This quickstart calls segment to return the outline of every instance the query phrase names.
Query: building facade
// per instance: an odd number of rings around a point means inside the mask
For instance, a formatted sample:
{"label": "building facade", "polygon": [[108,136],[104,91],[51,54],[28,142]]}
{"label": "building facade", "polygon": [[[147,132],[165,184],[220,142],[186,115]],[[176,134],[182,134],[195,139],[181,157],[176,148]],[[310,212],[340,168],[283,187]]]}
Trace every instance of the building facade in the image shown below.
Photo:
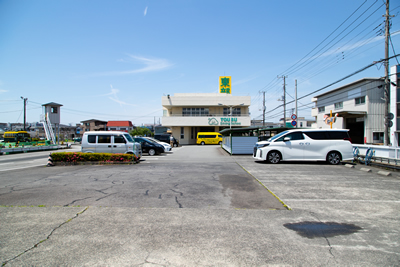
{"label": "building facade", "polygon": [[251,126],[251,121],[249,111],[249,107],[251,103],[251,96],[234,96],[230,94],[212,93],[205,93],[201,94],[193,93],[181,93],[162,97],[162,105],[163,109],[162,126],[170,129],[173,136],[182,144],[196,144],[197,132],[218,132],[224,129],[229,128],[247,127]]}
{"label": "building facade", "polygon": [[94,119],[89,120],[81,121],[82,125],[81,127],[82,129],[82,134],[87,131],[106,131],[107,123],[107,121],[103,121]]}
{"label": "building facade", "polygon": [[380,78],[365,78],[316,96],[311,100],[316,103],[311,115],[315,117],[317,123],[312,127],[321,128],[331,128],[330,120],[332,122],[332,128],[339,129],[350,129],[349,134],[354,144],[379,144],[383,143],[384,124],[384,79]]}
{"label": "building facade", "polygon": [[391,67],[390,72],[391,73],[390,78],[391,83],[390,84],[390,112],[394,115],[392,120],[391,120],[393,124],[390,128],[390,140],[392,145],[398,147],[400,146],[400,139],[399,135],[400,131],[400,79],[400,65],[396,65]]}
{"label": "building facade", "polygon": [[128,132],[134,129],[135,128],[132,123],[131,121],[108,121],[107,126],[107,131],[119,131]]}

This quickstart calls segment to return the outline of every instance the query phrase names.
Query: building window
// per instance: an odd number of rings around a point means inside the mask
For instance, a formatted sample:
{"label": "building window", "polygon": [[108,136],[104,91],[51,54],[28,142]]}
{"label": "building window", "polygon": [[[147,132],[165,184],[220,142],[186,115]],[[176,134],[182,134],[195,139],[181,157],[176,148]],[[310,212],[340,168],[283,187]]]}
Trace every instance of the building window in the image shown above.
{"label": "building window", "polygon": [[383,132],[374,132],[373,135],[373,143],[384,143],[383,140],[383,136],[384,136]]}
{"label": "building window", "polygon": [[232,108],[232,114],[230,114],[230,108],[223,108],[223,115],[226,116],[241,116],[241,108]]}
{"label": "building window", "polygon": [[343,102],[339,102],[334,104],[335,110],[340,109],[344,108],[343,107]]}
{"label": "building window", "polygon": [[208,116],[209,114],[209,108],[182,108],[182,116]]}
{"label": "building window", "polygon": [[181,137],[179,138],[184,139],[184,127],[181,127]]}
{"label": "building window", "polygon": [[355,98],[355,105],[358,105],[365,104],[365,96],[357,98]]}
{"label": "building window", "polygon": [[318,113],[324,113],[325,111],[325,106],[321,107],[318,107]]}
{"label": "building window", "polygon": [[59,113],[57,111],[57,107],[51,107],[51,113]]}

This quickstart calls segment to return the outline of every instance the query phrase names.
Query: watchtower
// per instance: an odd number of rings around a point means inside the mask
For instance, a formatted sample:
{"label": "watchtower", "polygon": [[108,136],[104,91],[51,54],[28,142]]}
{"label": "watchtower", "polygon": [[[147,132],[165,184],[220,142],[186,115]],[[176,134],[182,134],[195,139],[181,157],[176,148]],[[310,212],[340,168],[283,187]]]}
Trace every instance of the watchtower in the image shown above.
{"label": "watchtower", "polygon": [[[42,105],[43,109],[43,114],[41,120],[43,123],[45,128],[46,134],[47,139],[52,139],[53,143],[56,143],[56,139],[57,140],[59,144],[60,128],[60,107],[64,105],[52,102],[50,103],[44,104]],[[55,138],[52,130],[52,125],[54,125],[54,132],[56,133],[57,139]],[[49,132],[48,134],[46,128],[48,128]],[[47,125],[49,127],[46,127],[46,123]]]}

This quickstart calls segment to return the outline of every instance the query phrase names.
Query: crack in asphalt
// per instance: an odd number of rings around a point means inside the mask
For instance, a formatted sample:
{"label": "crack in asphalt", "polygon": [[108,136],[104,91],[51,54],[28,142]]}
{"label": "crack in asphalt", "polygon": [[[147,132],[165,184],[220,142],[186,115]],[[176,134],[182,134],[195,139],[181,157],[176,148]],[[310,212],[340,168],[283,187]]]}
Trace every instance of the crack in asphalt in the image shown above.
{"label": "crack in asphalt", "polygon": [[178,197],[176,195],[175,198],[176,202],[179,206],[179,208],[183,208],[181,203],[178,201]]}
{"label": "crack in asphalt", "polygon": [[86,211],[89,207],[89,206],[83,210],[79,212],[73,217],[65,221],[51,230],[50,234],[44,239],[35,244],[31,247],[27,249],[26,250],[10,259],[4,261],[1,265],[2,266],[4,266],[11,261],[15,260],[16,259],[21,256],[27,252],[36,248],[42,243],[48,240],[56,230],[60,228],[65,224],[73,220]]}
{"label": "crack in asphalt", "polygon": [[108,197],[112,195],[116,194],[118,193],[112,193],[110,194],[109,194],[100,198],[99,198],[94,201],[99,201],[100,200]]}
{"label": "crack in asphalt", "polygon": [[182,195],[183,197],[183,193],[172,189],[169,189],[175,193],[179,193],[181,197]]}
{"label": "crack in asphalt", "polygon": [[[323,233],[323,237],[324,237],[327,243],[329,248],[329,252],[332,256],[335,262],[336,262],[336,260],[335,256],[332,251],[333,249],[333,247],[331,245],[329,240],[325,234],[326,233],[322,230],[320,231]],[[319,222],[323,223],[317,216],[315,213],[311,212],[309,213],[316,218]]]}
{"label": "crack in asphalt", "polygon": [[91,197],[87,197],[82,199],[77,199],[68,204],[64,205],[64,207],[67,207],[73,204],[78,201],[84,200],[89,198],[93,198]]}

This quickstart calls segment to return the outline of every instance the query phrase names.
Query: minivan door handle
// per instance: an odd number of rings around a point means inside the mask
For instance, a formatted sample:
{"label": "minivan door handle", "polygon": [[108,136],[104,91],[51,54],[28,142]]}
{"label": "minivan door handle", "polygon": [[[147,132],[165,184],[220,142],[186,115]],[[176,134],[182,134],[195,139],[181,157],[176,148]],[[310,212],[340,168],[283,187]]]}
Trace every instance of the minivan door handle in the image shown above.
{"label": "minivan door handle", "polygon": [[109,145],[107,146],[111,148],[111,145]]}

